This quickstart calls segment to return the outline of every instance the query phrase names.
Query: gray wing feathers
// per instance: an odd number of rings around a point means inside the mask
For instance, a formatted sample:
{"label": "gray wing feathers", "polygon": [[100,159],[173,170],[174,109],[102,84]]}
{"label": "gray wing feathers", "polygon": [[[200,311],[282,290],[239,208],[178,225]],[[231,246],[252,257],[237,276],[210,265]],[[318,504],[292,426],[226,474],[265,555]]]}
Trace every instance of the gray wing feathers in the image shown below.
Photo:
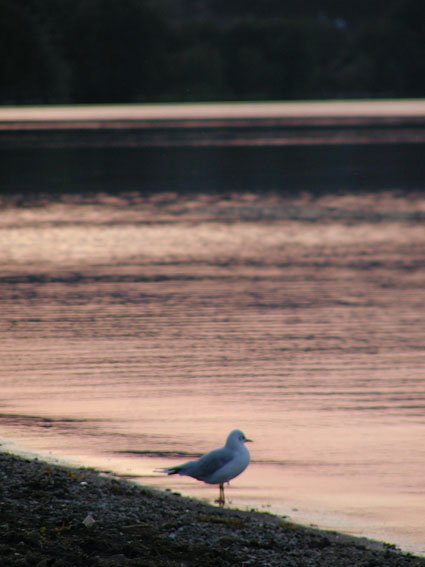
{"label": "gray wing feathers", "polygon": [[203,480],[214,474],[219,469],[231,461],[233,457],[233,453],[229,450],[224,448],[213,451],[205,455],[196,461],[189,462],[181,466],[178,472],[181,474],[190,476],[198,480]]}

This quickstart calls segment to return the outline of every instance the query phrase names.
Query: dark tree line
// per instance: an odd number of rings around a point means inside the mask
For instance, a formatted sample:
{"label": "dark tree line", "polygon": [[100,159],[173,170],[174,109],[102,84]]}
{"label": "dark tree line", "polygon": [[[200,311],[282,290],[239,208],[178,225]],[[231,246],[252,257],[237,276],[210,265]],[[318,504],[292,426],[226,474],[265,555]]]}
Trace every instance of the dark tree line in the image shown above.
{"label": "dark tree line", "polygon": [[0,104],[83,102],[132,102],[155,101],[293,99],[351,97],[425,97],[425,2],[421,0],[322,0],[168,0],[0,0]]}

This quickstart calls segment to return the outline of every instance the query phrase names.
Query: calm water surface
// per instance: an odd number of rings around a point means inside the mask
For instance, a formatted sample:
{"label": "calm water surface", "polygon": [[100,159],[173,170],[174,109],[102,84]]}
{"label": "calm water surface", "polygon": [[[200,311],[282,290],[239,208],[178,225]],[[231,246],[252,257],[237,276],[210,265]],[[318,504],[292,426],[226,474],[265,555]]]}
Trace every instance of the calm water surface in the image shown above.
{"label": "calm water surface", "polygon": [[[4,198],[0,219],[1,436],[6,445],[139,478],[141,482],[214,501],[217,489],[183,478],[163,478],[154,471],[221,445],[230,429],[238,427],[256,441],[250,447],[254,463],[227,491],[232,505],[274,511],[292,519],[394,542],[408,550],[425,554],[425,460],[424,315],[425,293],[425,196],[412,192],[403,196],[388,185],[389,190],[320,194],[297,191],[292,197],[274,190],[278,174],[270,172],[266,193],[242,191],[240,175],[233,193],[229,173],[225,193],[218,191],[140,193],[135,190],[85,194],[67,191],[70,178],[57,166],[59,197],[24,195],[32,176],[24,167],[17,183],[24,192],[23,198]],[[18,171],[16,153],[7,171]],[[308,173],[296,178],[302,188]],[[248,172],[260,167],[247,160]],[[315,168],[325,167],[316,154]],[[393,173],[403,165],[388,164]],[[88,167],[87,176],[98,174]]]}

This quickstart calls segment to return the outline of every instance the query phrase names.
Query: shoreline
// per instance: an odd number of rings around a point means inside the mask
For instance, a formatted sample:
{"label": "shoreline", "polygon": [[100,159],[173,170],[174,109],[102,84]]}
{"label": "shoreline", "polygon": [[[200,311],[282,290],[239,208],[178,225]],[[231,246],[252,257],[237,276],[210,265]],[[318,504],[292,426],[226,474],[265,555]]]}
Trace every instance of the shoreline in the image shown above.
{"label": "shoreline", "polygon": [[311,145],[425,143],[425,99],[395,100],[349,100],[266,102],[252,102],[156,104],[45,106],[0,107],[0,149],[61,148],[110,148],[221,147]]}
{"label": "shoreline", "polygon": [[168,492],[163,492],[85,468],[74,468],[16,455],[3,450],[0,454],[1,533],[0,555],[7,566],[71,567],[78,564],[96,567],[141,566],[213,565],[326,566],[333,567],[370,565],[386,567],[425,567],[425,558],[403,553],[393,545],[303,526],[267,513],[218,508],[199,501]]}
{"label": "shoreline", "polygon": [[393,99],[297,101],[241,101],[206,103],[174,103],[118,104],[42,105],[0,106],[0,125],[19,123],[35,123],[80,122],[85,124],[118,122],[122,123],[158,121],[241,120],[325,119],[362,119],[393,118],[421,119],[425,118],[425,99]]}

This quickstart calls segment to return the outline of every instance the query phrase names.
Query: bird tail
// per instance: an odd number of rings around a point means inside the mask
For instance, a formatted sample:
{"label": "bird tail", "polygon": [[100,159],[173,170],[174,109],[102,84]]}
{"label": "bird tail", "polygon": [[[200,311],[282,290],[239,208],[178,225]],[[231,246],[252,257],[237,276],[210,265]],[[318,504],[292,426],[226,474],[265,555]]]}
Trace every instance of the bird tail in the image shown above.
{"label": "bird tail", "polygon": [[172,475],[177,474],[180,472],[181,468],[181,466],[175,466],[175,467],[156,469],[155,468],[155,472],[159,472],[164,473],[168,475]]}

